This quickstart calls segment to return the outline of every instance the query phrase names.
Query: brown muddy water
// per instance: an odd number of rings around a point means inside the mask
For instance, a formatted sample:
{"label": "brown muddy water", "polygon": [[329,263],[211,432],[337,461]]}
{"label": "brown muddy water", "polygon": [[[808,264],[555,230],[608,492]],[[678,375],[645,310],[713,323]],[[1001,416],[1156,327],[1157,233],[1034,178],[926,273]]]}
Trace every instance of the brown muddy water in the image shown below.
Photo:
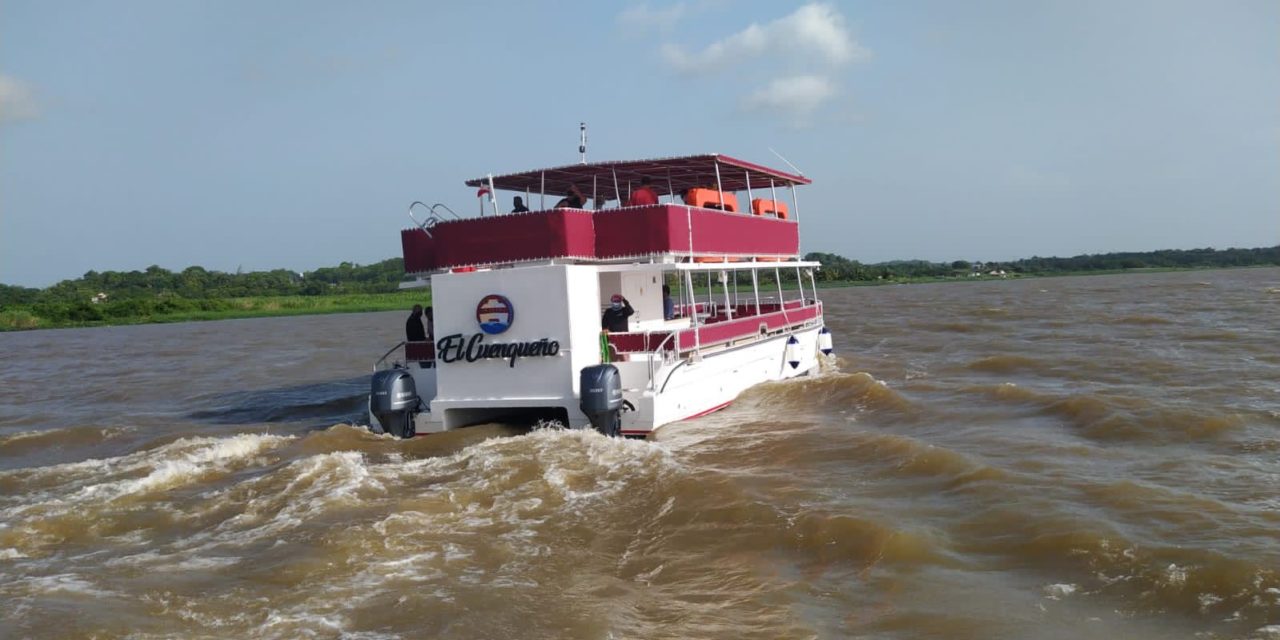
{"label": "brown muddy water", "polygon": [[1275,638],[1280,637],[1280,268],[829,290],[823,293],[840,358],[821,376],[752,388],[726,411],[664,428],[648,441],[609,440],[593,433],[484,426],[403,443],[357,429],[371,361],[399,339],[404,314],[389,313],[0,334],[0,638],[101,638]]}

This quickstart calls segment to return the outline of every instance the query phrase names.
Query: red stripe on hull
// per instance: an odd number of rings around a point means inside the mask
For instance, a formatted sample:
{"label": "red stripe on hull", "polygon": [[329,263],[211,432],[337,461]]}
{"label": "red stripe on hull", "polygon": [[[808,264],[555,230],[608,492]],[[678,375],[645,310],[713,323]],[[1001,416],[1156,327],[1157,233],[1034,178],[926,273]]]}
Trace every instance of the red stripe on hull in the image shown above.
{"label": "red stripe on hull", "polygon": [[[675,421],[676,422],[695,419],[715,412],[728,407],[733,401],[729,401],[719,405]],[[647,431],[629,430],[621,430],[622,435],[646,435],[653,432],[651,430]]]}

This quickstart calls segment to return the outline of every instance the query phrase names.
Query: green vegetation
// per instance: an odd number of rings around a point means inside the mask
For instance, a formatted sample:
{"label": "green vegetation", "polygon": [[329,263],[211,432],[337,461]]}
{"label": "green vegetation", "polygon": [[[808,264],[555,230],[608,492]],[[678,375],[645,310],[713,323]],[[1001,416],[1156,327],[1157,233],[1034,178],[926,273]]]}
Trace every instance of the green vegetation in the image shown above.
{"label": "green vegetation", "polygon": [[946,263],[935,263],[924,261],[897,261],[868,265],[833,254],[823,253],[809,253],[804,258],[823,263],[817,275],[820,282],[864,283],[949,280],[959,278],[999,276],[1014,277],[1069,275],[1092,273],[1114,273],[1132,270],[1179,270],[1199,268],[1219,268],[1280,265],[1280,246],[1267,248],[1215,250],[1211,249],[1167,250],[1139,253],[1118,253],[1083,255],[1067,258],[1046,258],[1036,257],[1005,262],[980,262],[957,261]]}
{"label": "green vegetation", "polygon": [[64,281],[42,290],[0,284],[0,330],[129,324],[272,316],[376,311],[406,309],[416,303],[429,304],[430,291],[398,291],[398,284],[404,277],[402,259],[396,258],[365,267],[348,263],[301,274],[286,270],[230,274],[193,267],[174,273],[154,265],[144,271],[87,273],[79,279]]}
{"label": "green vegetation", "polygon": [[[346,263],[301,274],[286,270],[229,274],[193,266],[175,273],[153,265],[144,271],[88,273],[77,279],[64,281],[42,290],[0,284],[0,330],[109,325],[272,316],[398,310],[430,302],[430,291],[397,289],[404,276],[402,259],[396,258],[365,266]],[[976,274],[1018,277],[1120,272],[1137,269],[1154,270],[1280,265],[1280,246],[1255,249],[1206,249],[1084,255],[1070,258],[1031,258],[1007,262],[956,262],[897,261],[867,265],[830,253],[809,253],[805,258],[823,264],[815,276],[825,285],[918,282],[979,278]],[[783,286],[793,285],[794,275],[783,271]],[[765,273],[760,283],[772,283],[771,274]]]}

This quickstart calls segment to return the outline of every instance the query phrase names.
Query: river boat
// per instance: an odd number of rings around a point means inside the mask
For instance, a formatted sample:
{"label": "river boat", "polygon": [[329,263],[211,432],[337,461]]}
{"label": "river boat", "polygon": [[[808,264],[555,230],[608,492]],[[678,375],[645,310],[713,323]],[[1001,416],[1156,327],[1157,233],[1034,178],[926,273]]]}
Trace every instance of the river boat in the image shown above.
{"label": "river boat", "polygon": [[[401,287],[430,287],[434,316],[427,341],[400,342],[375,362],[370,395],[370,427],[405,438],[495,421],[547,422],[574,428],[593,427],[609,435],[645,436],[661,426],[721,410],[752,385],[814,373],[832,346],[813,278],[819,263],[800,259],[798,188],[810,179],[719,153],[641,160],[575,164],[466,180],[480,201],[479,216],[462,217],[444,204],[413,203],[408,211],[414,226],[401,232],[405,272],[413,279]],[[602,317],[616,294],[633,313],[611,331],[604,330]],[[508,214],[499,209],[499,196],[517,195],[534,210]]]}

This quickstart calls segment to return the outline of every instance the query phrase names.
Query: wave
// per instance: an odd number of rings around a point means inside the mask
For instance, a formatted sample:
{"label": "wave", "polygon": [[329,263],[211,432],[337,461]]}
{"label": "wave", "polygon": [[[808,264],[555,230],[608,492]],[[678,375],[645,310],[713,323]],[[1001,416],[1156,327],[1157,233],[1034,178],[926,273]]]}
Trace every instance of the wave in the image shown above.
{"label": "wave", "polygon": [[966,368],[975,371],[990,373],[1010,373],[1024,371],[1035,373],[1049,373],[1053,369],[1048,364],[1034,358],[1016,355],[998,355],[983,358],[969,363]]}
{"label": "wave", "polygon": [[1039,414],[1060,420],[1088,439],[1102,441],[1146,441],[1156,443],[1214,440],[1242,430],[1247,421],[1240,413],[1194,407],[1165,406],[1148,399],[1110,394],[1083,393],[1064,396],[1046,393],[1011,383],[998,385],[979,385],[966,388],[967,393],[980,394],[1005,403],[1023,405],[1035,408]]}
{"label": "wave", "polygon": [[1134,315],[1123,316],[1113,321],[1114,323],[1119,324],[1147,326],[1169,325],[1176,324],[1170,319],[1158,316],[1150,315],[1138,314]]}
{"label": "wave", "polygon": [[246,424],[307,421],[317,426],[327,426],[364,417],[368,392],[368,377],[363,377],[297,385],[286,387],[219,394],[211,397],[197,399],[202,404],[212,404],[212,407],[193,411],[186,416],[198,421],[216,424]]}
{"label": "wave", "polygon": [[97,445],[135,431],[133,427],[121,427],[78,426],[18,432],[0,436],[0,454],[11,455],[19,455],[51,448],[73,448]]}
{"label": "wave", "polygon": [[1128,539],[1113,525],[1076,514],[1057,513],[1050,507],[1024,508],[996,507],[976,513],[959,528],[965,535],[953,539],[953,545],[959,552],[1002,558],[1012,571],[1032,568],[1076,589],[1056,595],[1099,599],[1118,604],[1117,610],[1129,614],[1166,614],[1171,612],[1215,621],[1230,620],[1252,626],[1273,622],[1280,600],[1280,573],[1257,557],[1235,557],[1193,546],[1142,545]]}
{"label": "wave", "polygon": [[735,404],[745,407],[766,409],[769,414],[776,415],[791,411],[822,411],[850,409],[878,412],[888,412],[910,415],[918,411],[917,407],[903,395],[869,374],[861,372],[853,373],[830,372],[786,381],[758,385],[744,392]]}
{"label": "wave", "polygon": [[51,552],[62,545],[120,535],[131,530],[165,525],[168,517],[163,509],[141,512],[138,506],[164,502],[166,493],[185,487],[203,488],[212,479],[252,464],[256,458],[290,440],[282,436],[243,434],[227,438],[183,438],[169,444],[119,457],[0,472],[0,485],[8,489],[0,499],[0,515],[11,525],[0,530],[0,548],[12,548],[27,556],[37,556]]}

